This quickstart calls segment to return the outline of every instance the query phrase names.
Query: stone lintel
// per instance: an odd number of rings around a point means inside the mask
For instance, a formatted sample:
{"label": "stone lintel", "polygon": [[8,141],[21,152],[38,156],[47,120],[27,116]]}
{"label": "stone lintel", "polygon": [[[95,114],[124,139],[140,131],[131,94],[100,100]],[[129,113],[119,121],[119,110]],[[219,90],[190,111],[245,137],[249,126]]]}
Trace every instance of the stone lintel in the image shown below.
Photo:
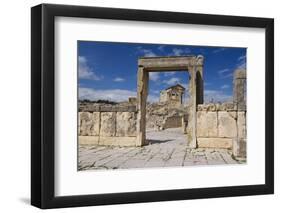
{"label": "stone lintel", "polygon": [[160,71],[171,70],[189,70],[187,69],[191,66],[199,65],[197,66],[203,65],[203,61],[201,64],[200,60],[196,61],[196,56],[180,56],[178,57],[154,57],[140,58],[138,61],[138,66],[143,67],[148,71],[157,71],[162,70]]}

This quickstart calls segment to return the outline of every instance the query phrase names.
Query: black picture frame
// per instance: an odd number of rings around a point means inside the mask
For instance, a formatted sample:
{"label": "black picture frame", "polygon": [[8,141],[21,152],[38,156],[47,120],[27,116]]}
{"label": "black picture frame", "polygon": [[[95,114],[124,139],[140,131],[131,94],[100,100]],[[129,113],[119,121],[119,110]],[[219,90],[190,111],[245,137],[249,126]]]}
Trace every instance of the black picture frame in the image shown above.
{"label": "black picture frame", "polygon": [[[115,204],[148,202],[206,198],[214,198],[223,197],[268,194],[274,193],[274,20],[269,18],[230,16],[186,13],[155,11],[107,8],[97,7],[74,6],[46,4],[42,4],[31,8],[31,103],[31,204],[42,209],[51,208],[70,207]],[[55,58],[54,29],[54,21],[57,16],[69,17],[92,18],[140,21],[208,25],[259,28],[265,29],[266,35],[265,62],[265,87],[266,91],[265,122],[265,184],[257,185],[229,186],[208,188],[186,189],[122,193],[64,196],[55,197],[54,193],[55,185],[54,157],[55,127],[55,107],[54,62]]]}

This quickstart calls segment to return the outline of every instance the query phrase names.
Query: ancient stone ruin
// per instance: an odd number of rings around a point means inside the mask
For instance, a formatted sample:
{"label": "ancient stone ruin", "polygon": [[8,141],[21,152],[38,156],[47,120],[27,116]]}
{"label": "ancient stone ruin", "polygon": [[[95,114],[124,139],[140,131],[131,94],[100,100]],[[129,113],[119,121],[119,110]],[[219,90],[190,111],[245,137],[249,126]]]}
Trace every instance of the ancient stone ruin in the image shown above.
{"label": "ancient stone ruin", "polygon": [[165,89],[160,92],[160,97],[159,101],[160,103],[164,103],[167,105],[171,105],[176,107],[180,107],[183,103],[183,95],[185,91],[185,89],[182,85],[178,84],[173,86],[172,86]]}
{"label": "ancient stone ruin", "polygon": [[[198,56],[153,57],[138,59],[138,68],[137,98],[130,97],[128,104],[104,105],[92,105],[79,107],[78,126],[79,144],[86,144],[110,145],[127,146],[143,146],[147,145],[146,134],[146,125],[156,126],[159,130],[172,127],[181,127],[186,136],[186,142],[187,148],[222,148],[231,149],[235,157],[246,157],[246,71],[240,68],[234,72],[233,87],[233,101],[228,103],[218,103],[204,104],[203,56]],[[155,105],[147,105],[148,86],[149,72],[161,72],[170,70],[177,71],[184,71],[188,72],[190,78],[188,91],[190,96],[187,107],[182,107],[182,96],[183,92],[178,85],[163,91],[160,96],[160,103]],[[155,108],[161,104],[168,107],[171,103],[178,108],[176,113],[170,113],[171,109],[167,109],[167,113],[163,112],[161,124],[147,124],[147,118],[146,113],[150,113],[148,117],[153,115],[157,116]],[[159,111],[164,110],[160,106]]]}

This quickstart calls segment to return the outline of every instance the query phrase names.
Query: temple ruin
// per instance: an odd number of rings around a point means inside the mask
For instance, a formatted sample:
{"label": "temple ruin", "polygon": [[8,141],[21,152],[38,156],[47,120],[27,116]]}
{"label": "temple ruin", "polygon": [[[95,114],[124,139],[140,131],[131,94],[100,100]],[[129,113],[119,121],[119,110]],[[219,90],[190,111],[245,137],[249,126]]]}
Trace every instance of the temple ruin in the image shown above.
{"label": "temple ruin", "polygon": [[178,84],[171,86],[165,89],[160,92],[159,102],[164,103],[168,105],[176,106],[178,107],[182,105],[183,103],[183,97],[185,90],[185,89],[182,85]]}
{"label": "temple ruin", "polygon": [[[233,101],[224,103],[204,103],[204,88],[203,73],[204,57],[200,55],[196,56],[151,57],[139,58],[138,62],[137,99],[130,99],[129,105],[123,106],[118,105],[114,106],[89,106],[79,110],[78,123],[79,144],[117,145],[120,146],[143,146],[148,145],[146,138],[146,114],[149,78],[149,72],[182,71],[188,72],[189,76],[189,86],[188,91],[190,96],[186,110],[185,115],[181,117],[182,129],[186,136],[186,142],[187,148],[218,148],[231,149],[235,157],[246,157],[246,71],[243,69],[239,69],[234,72],[233,85]],[[178,97],[174,99],[176,104],[182,103],[182,91],[178,88],[178,96],[171,90],[164,92],[160,97],[160,102],[169,101],[173,101],[172,96]]]}

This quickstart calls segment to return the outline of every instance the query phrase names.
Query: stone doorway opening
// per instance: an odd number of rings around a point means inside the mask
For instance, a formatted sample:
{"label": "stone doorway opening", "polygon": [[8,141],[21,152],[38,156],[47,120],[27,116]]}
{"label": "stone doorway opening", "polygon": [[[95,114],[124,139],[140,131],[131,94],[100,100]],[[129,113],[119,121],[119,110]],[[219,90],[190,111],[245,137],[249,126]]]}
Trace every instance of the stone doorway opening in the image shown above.
{"label": "stone doorway opening", "polygon": [[187,140],[186,131],[188,114],[189,84],[190,75],[188,71],[184,70],[178,71],[166,71],[148,72],[148,92],[146,106],[146,120],[145,124],[146,128],[146,137],[145,139],[147,144],[156,144],[165,143],[165,146],[173,147],[179,145],[186,145]]}
{"label": "stone doorway opening", "polygon": [[189,106],[186,114],[188,114],[188,118],[186,130],[186,143],[188,147],[193,148],[197,148],[196,133],[196,117],[197,105],[203,103],[203,56],[175,56],[171,57],[146,57],[138,59],[138,72],[137,95],[137,136],[136,145],[139,146],[147,145],[149,143],[146,139],[146,111],[148,92],[149,77],[149,73],[155,72],[176,71],[187,71],[190,77],[189,82]]}

